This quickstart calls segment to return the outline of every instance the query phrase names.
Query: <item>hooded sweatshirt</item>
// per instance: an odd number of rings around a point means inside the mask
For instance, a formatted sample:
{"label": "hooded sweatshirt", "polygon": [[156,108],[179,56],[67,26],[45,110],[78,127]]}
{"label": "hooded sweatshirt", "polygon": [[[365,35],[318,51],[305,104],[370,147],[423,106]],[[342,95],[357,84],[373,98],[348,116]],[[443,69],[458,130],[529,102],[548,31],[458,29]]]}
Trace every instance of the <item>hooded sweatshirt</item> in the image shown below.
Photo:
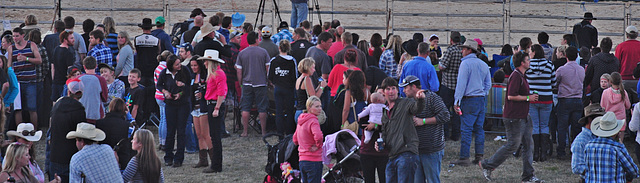
{"label": "hooded sweatshirt", "polygon": [[589,93],[599,88],[600,88],[600,77],[605,73],[611,74],[613,72],[620,72],[620,61],[613,54],[609,53],[603,53],[601,52],[590,58],[589,62],[586,68],[584,82],[583,81],[584,88],[590,85],[590,91],[586,91]]}
{"label": "hooded sweatshirt", "polygon": [[[600,104],[607,112],[614,112],[616,116],[617,119],[620,120],[626,119],[626,115],[625,110],[630,108],[631,104],[630,104],[628,92],[627,94],[626,91],[615,90],[611,87],[605,90],[604,89],[602,96]],[[624,101],[621,100],[622,98],[621,92],[625,92],[625,97]]]}
{"label": "hooded sweatshirt", "polygon": [[51,113],[51,126],[49,130],[51,136],[49,145],[51,154],[50,155],[51,162],[69,165],[71,158],[78,150],[75,144],[75,140],[66,138],[67,133],[71,131],[75,131],[78,123],[86,121],[85,109],[79,101],[70,97],[64,97],[59,99],[53,107]]}
{"label": "hooded sweatshirt", "polygon": [[[298,121],[297,128],[293,136],[293,141],[298,147],[300,161],[315,161],[317,162],[322,161],[322,157],[323,135],[320,126],[318,122],[317,116],[309,113],[304,113],[299,116]],[[311,147],[315,145],[318,149],[315,151],[310,151]]]}

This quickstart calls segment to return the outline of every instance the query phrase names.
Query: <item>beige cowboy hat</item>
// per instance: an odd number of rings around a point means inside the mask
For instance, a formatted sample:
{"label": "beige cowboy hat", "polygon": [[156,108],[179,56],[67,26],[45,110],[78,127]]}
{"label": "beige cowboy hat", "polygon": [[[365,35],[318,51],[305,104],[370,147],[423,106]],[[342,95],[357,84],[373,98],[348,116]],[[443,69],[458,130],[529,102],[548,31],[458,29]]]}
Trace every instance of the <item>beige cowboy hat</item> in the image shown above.
{"label": "beige cowboy hat", "polygon": [[460,45],[460,47],[464,47],[474,50],[475,52],[479,52],[477,48],[478,48],[478,42],[477,42],[474,40],[466,40],[464,44],[462,45]]}
{"label": "beige cowboy hat", "polygon": [[32,123],[20,123],[17,127],[16,131],[8,131],[7,134],[10,137],[20,137],[32,142],[38,141],[40,140],[42,136],[42,130],[36,131]]}
{"label": "beige cowboy hat", "polygon": [[204,56],[198,58],[198,60],[209,60],[216,61],[220,63],[225,63],[225,61],[219,58],[219,52],[217,50],[209,49],[207,50],[205,50]]}
{"label": "beige cowboy hat", "polygon": [[615,113],[611,112],[606,112],[603,116],[597,117],[592,121],[591,126],[591,130],[594,135],[601,137],[610,137],[616,134],[621,130],[624,125],[624,121],[616,119]]}
{"label": "beige cowboy hat", "polygon": [[83,122],[82,123],[78,123],[77,126],[76,131],[72,131],[67,134],[66,137],[68,139],[80,138],[87,139],[95,141],[102,141],[106,138],[106,134],[101,130],[96,128],[95,125],[89,123]]}
{"label": "beige cowboy hat", "polygon": [[200,29],[201,33],[197,38],[197,39],[201,39],[213,32],[219,29],[219,26],[214,26],[209,23],[204,23],[204,24]]}

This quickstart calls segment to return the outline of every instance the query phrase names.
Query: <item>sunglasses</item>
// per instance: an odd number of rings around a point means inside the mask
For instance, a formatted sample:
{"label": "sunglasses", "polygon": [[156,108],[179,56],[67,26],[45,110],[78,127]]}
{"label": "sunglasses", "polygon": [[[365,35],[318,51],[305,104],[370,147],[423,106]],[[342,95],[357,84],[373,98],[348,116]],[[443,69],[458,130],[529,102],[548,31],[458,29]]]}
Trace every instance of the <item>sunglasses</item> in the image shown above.
{"label": "sunglasses", "polygon": [[35,130],[31,131],[24,130],[20,133],[24,136],[33,136],[37,133],[36,132]]}

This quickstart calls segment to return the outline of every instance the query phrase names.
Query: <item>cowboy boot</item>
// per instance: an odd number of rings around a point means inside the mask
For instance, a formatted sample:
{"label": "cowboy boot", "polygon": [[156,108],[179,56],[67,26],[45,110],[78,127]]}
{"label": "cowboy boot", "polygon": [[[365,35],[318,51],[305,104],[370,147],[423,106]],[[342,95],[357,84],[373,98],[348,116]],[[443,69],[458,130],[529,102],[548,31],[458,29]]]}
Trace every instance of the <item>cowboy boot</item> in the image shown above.
{"label": "cowboy boot", "polygon": [[211,173],[220,172],[220,170],[214,170],[213,168],[214,164],[213,160],[214,162],[213,148],[212,148],[207,151],[207,152],[211,161],[211,165],[207,168],[203,170],[203,173]]}
{"label": "cowboy boot", "polygon": [[532,135],[532,136],[534,144],[533,156],[533,160],[537,162],[540,161],[541,147],[540,136],[542,135],[538,134],[536,134]]}
{"label": "cowboy boot", "polygon": [[207,167],[209,165],[208,163],[207,150],[203,149],[199,150],[199,160],[198,162],[193,168]]}
{"label": "cowboy boot", "polygon": [[479,163],[479,162],[483,160],[483,154],[475,154],[475,157],[473,161],[472,160],[472,164],[474,164],[474,165]]}
{"label": "cowboy boot", "polygon": [[553,148],[551,148],[552,146],[550,136],[549,134],[541,134],[541,148],[540,161],[543,162],[547,160],[547,156],[551,156],[549,154],[549,151]]}

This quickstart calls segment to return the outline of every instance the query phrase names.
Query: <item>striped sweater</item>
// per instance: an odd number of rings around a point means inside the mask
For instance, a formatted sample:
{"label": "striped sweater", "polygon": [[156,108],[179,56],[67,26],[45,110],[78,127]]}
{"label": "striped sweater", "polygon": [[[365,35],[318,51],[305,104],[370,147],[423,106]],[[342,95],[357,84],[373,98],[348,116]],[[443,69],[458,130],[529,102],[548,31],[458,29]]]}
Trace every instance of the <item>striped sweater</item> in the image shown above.
{"label": "striped sweater", "polygon": [[554,67],[553,63],[544,58],[539,59],[530,59],[530,67],[525,73],[530,90],[532,92],[536,91],[539,95],[539,102],[545,102],[552,101],[553,98],[552,87],[556,85],[556,81]]}
{"label": "striped sweater", "polygon": [[421,118],[425,118],[436,117],[436,124],[432,124],[419,126],[416,126],[416,131],[418,136],[419,142],[418,150],[420,154],[427,154],[439,151],[445,149],[444,127],[445,123],[448,123],[450,118],[449,110],[446,107],[442,99],[435,93],[426,89],[425,94],[425,101],[419,114],[416,115],[416,117]]}

